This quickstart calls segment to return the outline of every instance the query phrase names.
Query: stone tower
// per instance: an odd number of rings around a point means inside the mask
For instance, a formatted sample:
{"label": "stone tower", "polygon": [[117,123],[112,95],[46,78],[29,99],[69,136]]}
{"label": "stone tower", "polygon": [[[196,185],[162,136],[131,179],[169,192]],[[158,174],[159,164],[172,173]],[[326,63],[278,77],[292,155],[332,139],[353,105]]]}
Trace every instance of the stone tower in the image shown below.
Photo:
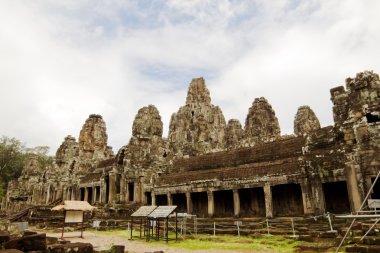
{"label": "stone tower", "polygon": [[310,133],[318,129],[320,129],[320,123],[313,110],[308,106],[302,106],[300,107],[299,107],[296,115],[294,121],[294,133],[299,136],[305,135]]}
{"label": "stone tower", "polygon": [[112,156],[112,152],[108,146],[107,148],[107,140],[106,125],[101,115],[91,114],[83,126],[80,132],[79,141],[79,156],[80,158],[97,160],[106,159]]}
{"label": "stone tower", "polygon": [[186,105],[181,107],[177,112],[172,115],[169,128],[169,139],[170,147],[177,156],[188,155],[193,156],[199,154],[218,151],[225,149],[225,142],[224,138],[226,122],[221,109],[217,106],[212,105],[209,91],[206,86],[203,78],[197,78],[192,80],[188,90],[186,101]]}
{"label": "stone tower", "polygon": [[249,110],[245,123],[245,132],[246,144],[249,146],[253,146],[259,143],[267,142],[275,140],[280,138],[280,128],[279,123],[274,111],[271,106],[265,98],[261,97],[262,98],[256,98],[253,103]]}

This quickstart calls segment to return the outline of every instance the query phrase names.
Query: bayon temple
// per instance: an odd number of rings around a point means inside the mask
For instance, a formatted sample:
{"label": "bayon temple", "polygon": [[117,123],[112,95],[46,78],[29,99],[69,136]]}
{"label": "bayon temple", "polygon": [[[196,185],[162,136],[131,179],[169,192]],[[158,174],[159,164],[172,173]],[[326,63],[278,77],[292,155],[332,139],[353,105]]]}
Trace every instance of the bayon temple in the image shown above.
{"label": "bayon temple", "polygon": [[[171,117],[167,139],[163,137],[163,125],[158,109],[152,105],[141,108],[137,113],[132,128],[132,138],[115,155],[107,143],[106,124],[102,116],[93,114],[85,121],[78,139],[68,135],[56,152],[54,165],[46,170],[39,168],[37,161],[32,158],[26,163],[21,176],[8,185],[7,197],[3,199],[2,209],[15,212],[28,206],[55,203],[65,200],[85,200],[96,206],[119,209],[142,205],[177,205],[179,211],[203,217],[265,217],[315,215],[327,212],[336,213],[347,213],[358,210],[380,168],[380,80],[378,74],[368,71],[357,74],[355,78],[347,78],[345,85],[330,89],[334,125],[321,127],[318,119],[309,105],[299,107],[294,119],[294,135],[282,135],[277,117],[269,102],[263,97],[254,99],[243,126],[236,118],[226,121],[220,108],[212,104],[210,95],[203,78],[192,79],[185,102]],[[370,197],[380,199],[380,183],[378,181]]]}

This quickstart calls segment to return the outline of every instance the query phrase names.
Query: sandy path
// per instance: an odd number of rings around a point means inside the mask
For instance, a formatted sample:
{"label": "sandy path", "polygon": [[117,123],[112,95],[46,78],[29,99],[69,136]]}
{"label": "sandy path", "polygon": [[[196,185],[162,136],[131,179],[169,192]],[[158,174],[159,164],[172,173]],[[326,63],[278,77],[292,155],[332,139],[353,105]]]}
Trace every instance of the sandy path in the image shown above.
{"label": "sandy path", "polygon": [[[176,248],[171,248],[164,245],[150,244],[135,240],[132,241],[122,237],[107,235],[101,235],[89,232],[84,232],[84,238],[80,238],[80,232],[65,232],[65,239],[74,242],[80,242],[91,243],[94,247],[95,250],[104,250],[108,249],[113,245],[124,245],[126,251],[130,252],[141,253],[158,251],[162,251],[166,253],[229,253],[254,253],[253,251],[231,250],[188,250]],[[47,236],[58,237],[62,235],[59,233],[47,233]],[[171,243],[176,243],[174,242],[168,242]]]}

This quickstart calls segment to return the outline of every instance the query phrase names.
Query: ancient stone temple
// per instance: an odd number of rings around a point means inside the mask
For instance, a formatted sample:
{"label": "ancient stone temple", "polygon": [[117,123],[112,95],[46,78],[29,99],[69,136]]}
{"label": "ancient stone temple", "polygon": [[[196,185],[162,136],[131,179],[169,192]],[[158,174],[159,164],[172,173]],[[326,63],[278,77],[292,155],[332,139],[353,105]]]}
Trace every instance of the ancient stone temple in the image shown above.
{"label": "ancient stone temple", "polygon": [[[78,142],[71,136],[67,136],[57,151],[54,166],[42,171],[33,158],[27,162],[20,178],[10,183],[2,208],[10,211],[14,211],[30,205],[50,203],[65,200],[84,200],[99,206],[119,207],[131,205],[177,205],[179,211],[194,214],[200,217],[264,217],[319,214],[324,212],[343,213],[357,210],[380,168],[380,80],[377,74],[367,71],[346,80],[345,85],[330,89],[334,125],[321,127],[318,118],[309,106],[300,106],[295,114],[293,135],[282,135],[274,109],[264,97],[256,98],[249,109],[244,126],[236,119],[226,121],[220,108],[212,104],[210,94],[202,77],[191,81],[185,103],[171,116],[168,138],[163,138],[163,125],[158,109],[152,105],[141,108],[135,117],[132,128],[132,138],[114,155],[107,143],[106,123],[100,115],[90,115],[83,125]],[[370,194],[372,198],[380,198],[380,182]]]}

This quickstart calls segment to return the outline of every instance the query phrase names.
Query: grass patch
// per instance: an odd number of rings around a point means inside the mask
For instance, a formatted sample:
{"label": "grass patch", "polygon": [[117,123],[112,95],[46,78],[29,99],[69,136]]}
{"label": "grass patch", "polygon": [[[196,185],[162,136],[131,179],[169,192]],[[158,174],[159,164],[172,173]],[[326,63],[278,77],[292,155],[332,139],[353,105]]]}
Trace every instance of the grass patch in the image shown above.
{"label": "grass patch", "polygon": [[[215,236],[209,235],[200,234],[196,235],[187,235],[185,240],[179,236],[177,241],[170,241],[167,243],[164,241],[159,241],[151,240],[147,242],[143,239],[136,238],[135,240],[149,244],[163,245],[170,247],[192,250],[207,250],[211,249],[232,250],[236,250],[259,251],[282,252],[286,253],[289,252],[294,252],[296,247],[301,243],[292,239],[281,236],[264,236],[257,238],[251,238],[246,236],[220,235]],[[116,236],[120,237],[129,238],[131,234],[126,230],[114,230],[110,231],[91,231],[99,234]],[[170,233],[168,238],[174,239],[176,234]],[[135,231],[133,233],[134,236],[139,236],[139,232]]]}

